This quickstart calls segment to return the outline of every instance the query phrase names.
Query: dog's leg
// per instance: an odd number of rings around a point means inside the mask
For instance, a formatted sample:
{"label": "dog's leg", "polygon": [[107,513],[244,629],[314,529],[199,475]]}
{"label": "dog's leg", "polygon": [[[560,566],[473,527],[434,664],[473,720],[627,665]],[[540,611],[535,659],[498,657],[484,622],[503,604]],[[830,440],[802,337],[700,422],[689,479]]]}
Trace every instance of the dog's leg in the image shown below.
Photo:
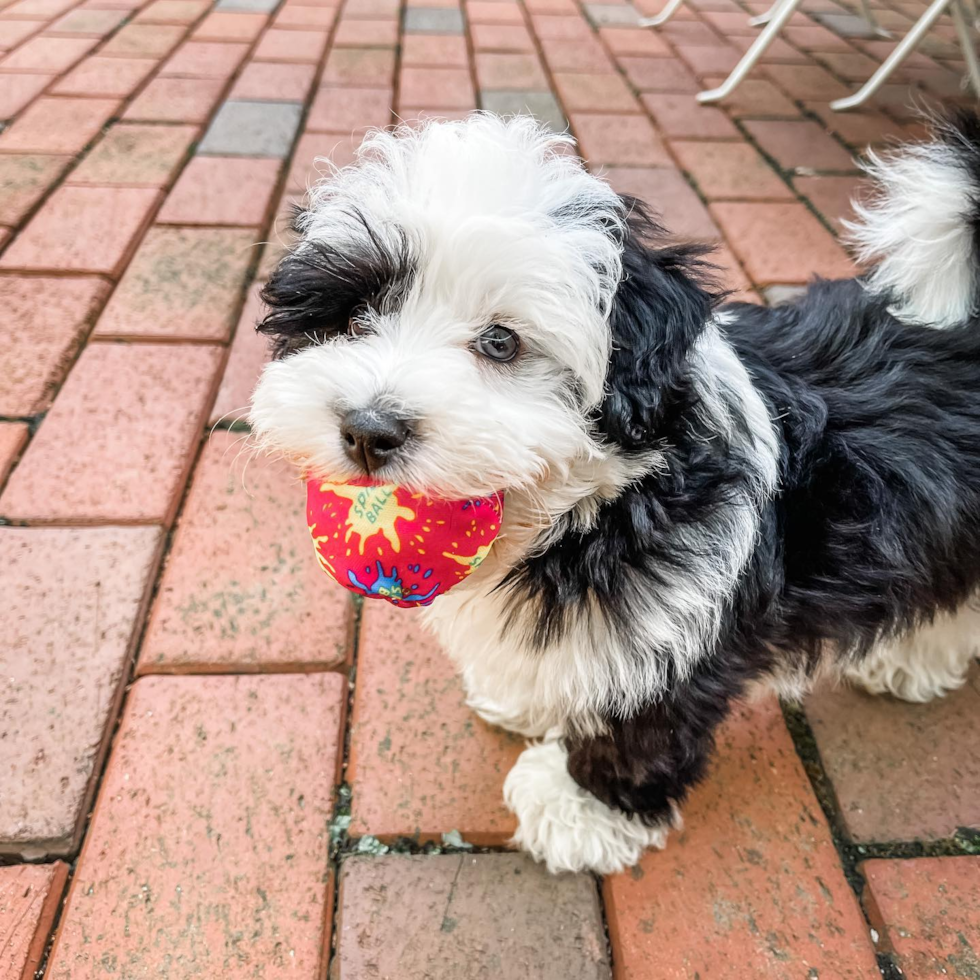
{"label": "dog's leg", "polygon": [[933,622],[908,636],[883,642],[858,663],[845,669],[844,677],[872,694],[887,693],[909,702],[925,702],[944,695],[963,686],[972,661],[980,654],[980,610],[965,605],[954,615],[938,615]]}
{"label": "dog's leg", "polygon": [[577,783],[569,773],[567,751],[559,739],[555,738],[527,747],[507,777],[504,786],[505,801],[520,821],[513,841],[554,873],[591,871],[602,874],[611,874],[636,864],[647,847],[663,848],[669,827],[660,821],[649,827],[643,820],[611,808]]}
{"label": "dog's leg", "polygon": [[691,787],[703,777],[714,745],[714,730],[727,714],[731,700],[741,695],[757,670],[734,654],[704,663],[699,672],[664,693],[631,718],[605,717],[600,734],[570,735],[527,748],[505,781],[505,800],[520,821],[515,841],[554,871],[583,869],[609,874],[634,864],[647,846],[664,847],[668,830],[679,822],[678,807]]}

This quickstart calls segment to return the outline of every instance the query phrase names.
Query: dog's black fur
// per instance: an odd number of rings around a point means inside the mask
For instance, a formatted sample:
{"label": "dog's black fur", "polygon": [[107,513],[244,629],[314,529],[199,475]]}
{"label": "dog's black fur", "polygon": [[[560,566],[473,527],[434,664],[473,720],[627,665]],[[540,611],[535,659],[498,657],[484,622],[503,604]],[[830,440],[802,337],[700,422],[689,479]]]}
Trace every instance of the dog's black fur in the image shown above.
{"label": "dog's black fur", "polygon": [[[752,679],[790,665],[813,671],[823,650],[843,659],[864,657],[876,641],[911,629],[965,603],[980,585],[980,323],[977,319],[943,330],[901,322],[889,313],[889,297],[870,294],[859,281],[817,282],[796,302],[773,309],[742,303],[724,305],[724,330],[777,423],[781,447],[779,492],[764,508],[757,546],[732,598],[719,639],[685,679],[674,676],[663,696],[629,719],[608,715],[602,737],[568,737],[569,770],[575,780],[608,805],[659,823],[703,775],[714,743],[714,731]],[[705,285],[700,250],[656,246],[663,233],[636,211],[624,261],[627,271],[611,321],[615,349],[600,426],[606,437],[627,451],[662,444],[669,465],[604,505],[594,528],[570,532],[516,569],[510,581],[515,601],[537,604],[539,642],[560,640],[564,623],[593,595],[614,627],[629,636],[637,580],[646,579],[651,596],[686,556],[677,552],[674,526],[697,523],[745,480],[745,461],[715,433],[700,428],[688,357],[707,320],[713,294]]]}

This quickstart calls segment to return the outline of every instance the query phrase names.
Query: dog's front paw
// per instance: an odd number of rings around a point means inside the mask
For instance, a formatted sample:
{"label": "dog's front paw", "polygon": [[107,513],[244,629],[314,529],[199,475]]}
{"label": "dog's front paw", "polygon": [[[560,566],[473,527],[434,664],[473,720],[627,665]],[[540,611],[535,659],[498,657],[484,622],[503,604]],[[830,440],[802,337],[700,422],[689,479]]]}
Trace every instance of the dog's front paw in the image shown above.
{"label": "dog's front paw", "polygon": [[647,847],[664,848],[669,828],[665,826],[648,827],[639,819],[611,809],[576,783],[567,772],[567,754],[558,741],[548,741],[526,748],[505,780],[504,795],[507,805],[518,818],[519,825],[513,841],[536,860],[544,862],[552,873],[591,871],[601,874],[611,874],[635,865]]}

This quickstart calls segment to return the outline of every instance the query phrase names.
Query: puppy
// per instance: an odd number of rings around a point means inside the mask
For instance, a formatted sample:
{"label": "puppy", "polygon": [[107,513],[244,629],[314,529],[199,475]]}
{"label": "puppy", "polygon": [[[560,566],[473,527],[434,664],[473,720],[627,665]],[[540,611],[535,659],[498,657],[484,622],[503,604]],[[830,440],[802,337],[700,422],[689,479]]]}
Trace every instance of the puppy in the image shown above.
{"label": "puppy", "polygon": [[520,821],[515,841],[553,870],[615,872],[662,843],[688,790],[705,774],[718,724],[753,684],[798,697],[822,673],[911,700],[925,700],[961,685],[980,636],[980,616],[968,607],[980,581],[980,239],[980,124],[961,117],[928,142],[870,162],[880,187],[855,233],[865,260],[879,263],[864,279],[814,283],[798,301],[772,309],[722,301],[703,247],[673,244],[641,205],[581,168],[569,137],[552,135],[529,120],[476,115],[466,120],[371,135],[354,164],[317,184],[295,222],[301,239],[263,291],[271,311],[258,328],[273,338],[275,354],[254,394],[250,420],[258,444],[333,482],[366,476],[449,499],[507,493],[502,537],[478,570],[424,613],[462,674],[471,707],[488,721],[534,739],[505,781],[505,799]]}

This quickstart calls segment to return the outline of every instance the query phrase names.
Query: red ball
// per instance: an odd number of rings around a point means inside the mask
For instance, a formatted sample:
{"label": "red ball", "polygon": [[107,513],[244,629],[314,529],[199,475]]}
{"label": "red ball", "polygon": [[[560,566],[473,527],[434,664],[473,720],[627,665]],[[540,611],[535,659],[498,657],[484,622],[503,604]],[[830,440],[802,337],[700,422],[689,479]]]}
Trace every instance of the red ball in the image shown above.
{"label": "red ball", "polygon": [[459,583],[484,560],[500,530],[503,504],[502,495],[461,501],[434,500],[392,484],[374,485],[365,481],[341,485],[311,479],[308,483],[307,521],[321,567],[345,588],[369,598],[382,598],[398,606],[426,605]]}

